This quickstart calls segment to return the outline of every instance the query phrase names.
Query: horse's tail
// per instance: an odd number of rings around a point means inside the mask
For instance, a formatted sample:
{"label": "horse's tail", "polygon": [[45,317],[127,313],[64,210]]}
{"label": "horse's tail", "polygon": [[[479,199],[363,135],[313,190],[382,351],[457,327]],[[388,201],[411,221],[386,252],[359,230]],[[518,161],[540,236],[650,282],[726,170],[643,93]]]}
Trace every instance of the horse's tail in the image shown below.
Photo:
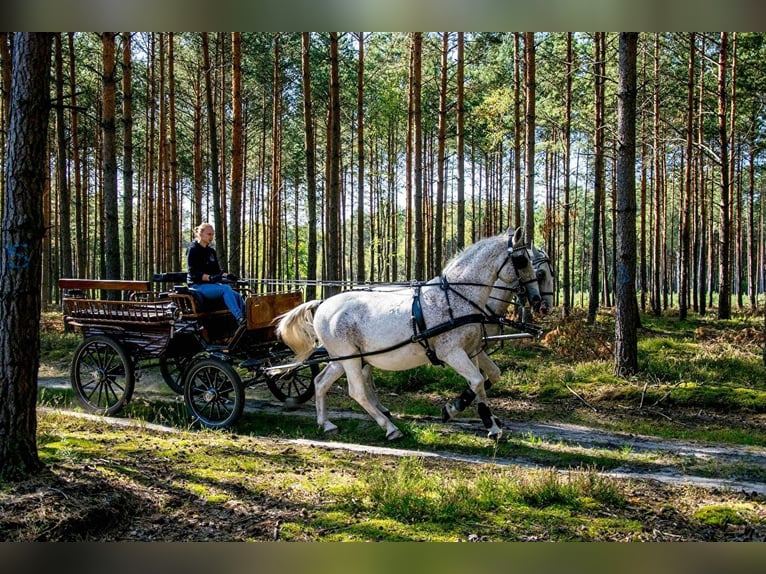
{"label": "horse's tail", "polygon": [[314,328],[313,321],[315,309],[321,304],[323,300],[312,300],[298,306],[278,317],[276,332],[277,336],[296,354],[295,362],[303,362],[313,353],[314,349],[321,345]]}

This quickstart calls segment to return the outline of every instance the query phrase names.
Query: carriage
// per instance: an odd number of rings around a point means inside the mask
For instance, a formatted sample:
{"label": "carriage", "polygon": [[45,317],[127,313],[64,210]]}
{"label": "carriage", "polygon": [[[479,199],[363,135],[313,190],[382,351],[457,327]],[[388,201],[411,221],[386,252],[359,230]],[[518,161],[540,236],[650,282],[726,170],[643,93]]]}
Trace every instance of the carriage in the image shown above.
{"label": "carriage", "polygon": [[[173,284],[169,289],[152,289],[151,282],[60,279],[65,326],[82,330],[83,338],[72,359],[71,382],[79,400],[88,408],[108,414],[118,413],[131,398],[143,361],[157,358],[164,381],[182,396],[195,425],[222,429],[233,425],[243,412],[245,388],[264,382],[276,398],[293,407],[314,397],[318,426],[328,432],[338,428],[326,419],[325,392],[344,373],[352,396],[393,440],[402,436],[374,394],[371,369],[404,370],[428,363],[449,365],[467,380],[469,387],[455,403],[444,406],[445,421],[476,399],[480,416],[490,436],[501,436],[500,425],[486,404],[486,390],[499,376],[499,370],[484,352],[487,341],[541,333],[534,325],[511,323],[504,317],[511,295],[522,293],[538,308],[542,303],[540,284],[540,269],[534,270],[534,252],[523,243],[521,229],[479,241],[452,259],[436,279],[407,286],[388,285],[345,291],[326,301],[304,301],[300,290],[253,294],[249,282],[237,282],[246,300],[246,328],[238,328],[229,310],[204,308],[182,273],[157,274],[152,281]],[[523,332],[509,335],[491,335],[488,325],[499,328],[511,326]],[[108,295],[116,291],[126,295],[121,298]]]}
{"label": "carriage", "polygon": [[83,337],[73,355],[70,376],[72,387],[80,403],[89,410],[108,415],[119,413],[131,399],[144,365],[158,364],[163,381],[182,398],[195,425],[213,428],[225,428],[234,424],[244,409],[245,389],[264,384],[276,399],[295,407],[314,395],[313,378],[319,370],[319,359],[275,371],[272,367],[286,362],[293,353],[275,337],[274,319],[304,301],[302,290],[269,286],[270,291],[255,294],[248,281],[238,281],[233,285],[246,298],[246,328],[238,330],[234,318],[221,302],[204,300],[185,284],[186,273],[159,273],[150,281],[79,279],[64,278],[59,280],[65,329],[80,331]]}

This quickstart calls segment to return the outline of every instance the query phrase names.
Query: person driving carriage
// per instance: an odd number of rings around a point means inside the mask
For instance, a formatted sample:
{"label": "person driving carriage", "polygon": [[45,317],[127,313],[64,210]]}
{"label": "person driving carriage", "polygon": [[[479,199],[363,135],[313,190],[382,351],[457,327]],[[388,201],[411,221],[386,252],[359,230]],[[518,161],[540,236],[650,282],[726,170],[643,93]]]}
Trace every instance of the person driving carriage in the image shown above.
{"label": "person driving carriage", "polygon": [[227,283],[222,283],[223,279],[234,283],[238,279],[234,274],[223,272],[219,263],[215,249],[211,245],[215,232],[212,224],[207,222],[199,225],[195,230],[195,239],[189,246],[187,253],[187,283],[201,294],[205,299],[217,299],[222,298],[225,304],[236,320],[239,328],[243,327],[246,323],[245,302],[242,296]]}

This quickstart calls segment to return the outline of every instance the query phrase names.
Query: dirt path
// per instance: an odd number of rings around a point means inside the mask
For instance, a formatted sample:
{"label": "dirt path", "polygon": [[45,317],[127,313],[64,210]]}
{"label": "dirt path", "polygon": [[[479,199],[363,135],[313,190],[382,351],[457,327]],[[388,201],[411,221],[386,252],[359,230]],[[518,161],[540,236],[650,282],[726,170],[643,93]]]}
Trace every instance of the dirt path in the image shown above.
{"label": "dirt path", "polygon": [[[653,437],[605,431],[588,427],[556,422],[517,422],[505,420],[503,425],[506,436],[521,437],[547,449],[584,454],[608,454],[625,461],[623,465],[601,473],[615,478],[653,480],[675,485],[690,485],[753,494],[766,495],[766,481],[742,479],[736,477],[757,474],[766,467],[766,448],[709,444],[678,440],[664,440]],[[337,449],[393,456],[417,456],[474,463],[486,463],[540,467],[539,463],[521,458],[506,458],[471,456],[447,452],[430,452],[396,448],[395,444],[390,447],[380,447],[336,442],[329,437],[327,441],[300,439],[278,439],[318,448]],[[246,411],[314,418],[313,404],[307,403],[292,411],[285,410],[280,403],[269,399],[250,397],[246,403]],[[141,396],[178,401],[178,397],[171,395],[163,383],[141,380]],[[444,425],[461,432],[483,432],[480,419],[461,418]],[[129,426],[135,424],[167,432],[178,432],[173,428],[118,418],[109,418],[110,423]],[[68,379],[57,377],[40,377],[40,387],[69,387]],[[368,418],[365,414],[348,411],[330,411],[331,419]],[[428,424],[441,424],[436,418],[420,418],[407,421]],[[72,412],[72,416],[91,417],[97,416]],[[723,474],[734,478],[720,478]]]}

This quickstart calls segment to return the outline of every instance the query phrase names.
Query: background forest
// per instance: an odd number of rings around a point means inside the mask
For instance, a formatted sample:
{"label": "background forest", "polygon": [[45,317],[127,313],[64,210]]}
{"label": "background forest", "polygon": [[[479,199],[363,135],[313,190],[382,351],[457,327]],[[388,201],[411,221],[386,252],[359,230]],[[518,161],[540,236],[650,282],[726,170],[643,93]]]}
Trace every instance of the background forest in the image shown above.
{"label": "background forest", "polygon": [[[218,255],[230,271],[250,279],[306,280],[308,299],[320,295],[313,283],[422,280],[438,274],[446,260],[467,244],[511,226],[524,226],[529,240],[549,251],[558,275],[557,303],[567,312],[572,306],[612,305],[615,288],[617,103],[617,33],[56,33],[51,74],[52,120],[50,124],[43,305],[58,302],[58,277],[149,279],[153,273],[185,269],[184,251],[198,222],[214,222]],[[714,305],[725,319],[732,305],[755,308],[764,287],[764,58],[766,50],[763,33],[641,33],[638,41],[637,179],[638,305],[657,314],[672,306],[703,313]],[[3,126],[7,125],[12,33],[0,33]]]}

